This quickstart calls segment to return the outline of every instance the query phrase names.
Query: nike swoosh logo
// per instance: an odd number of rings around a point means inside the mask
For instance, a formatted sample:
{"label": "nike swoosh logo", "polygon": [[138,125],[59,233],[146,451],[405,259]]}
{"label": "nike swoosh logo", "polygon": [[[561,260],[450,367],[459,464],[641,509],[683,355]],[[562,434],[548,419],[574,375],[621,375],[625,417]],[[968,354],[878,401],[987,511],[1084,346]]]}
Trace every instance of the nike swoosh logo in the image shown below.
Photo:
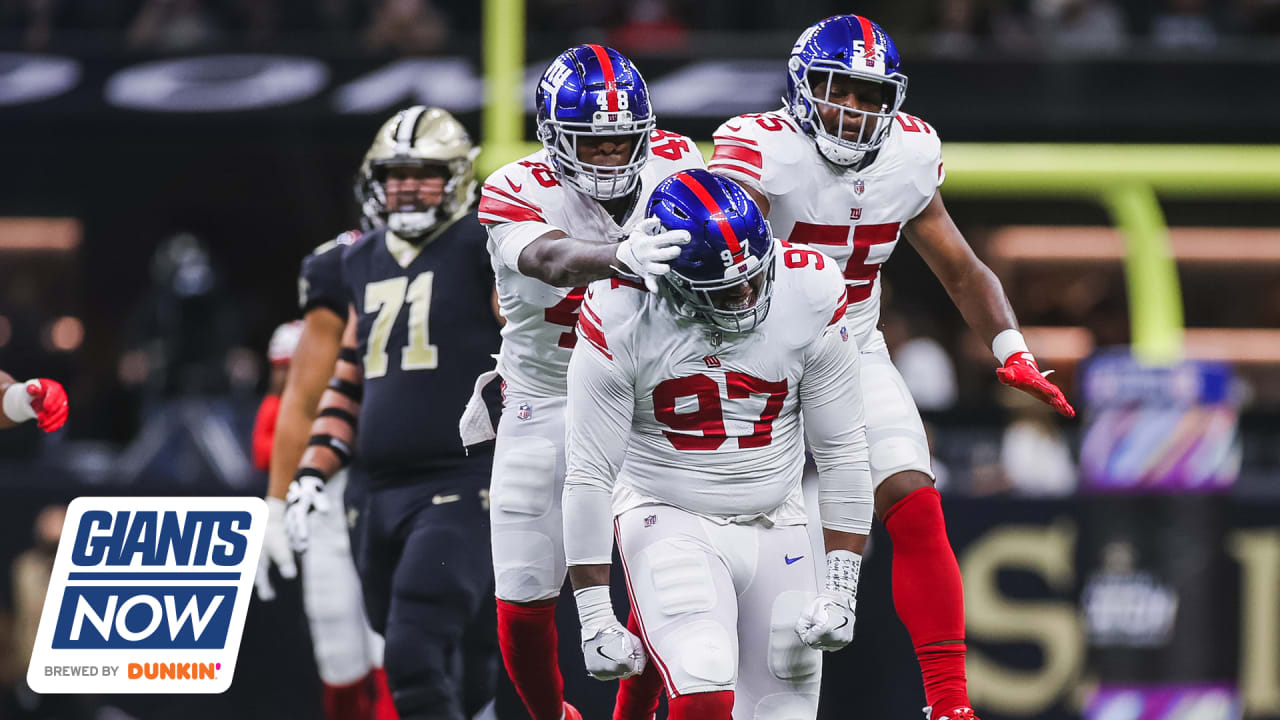
{"label": "nike swoosh logo", "polygon": [[736,126],[726,123],[725,127],[734,132],[738,132],[741,130],[741,126]]}
{"label": "nike swoosh logo", "polygon": [[803,555],[799,556],[793,558],[789,556],[784,554],[784,560],[787,565],[791,565],[805,557]]}
{"label": "nike swoosh logo", "polygon": [[517,193],[521,192],[522,188],[522,185],[516,185],[510,178],[506,178],[507,181],[512,190]]}
{"label": "nike swoosh logo", "polygon": [[432,505],[438,505],[450,503],[460,500],[461,496],[458,494],[451,494],[447,495],[435,495],[432,499]]}

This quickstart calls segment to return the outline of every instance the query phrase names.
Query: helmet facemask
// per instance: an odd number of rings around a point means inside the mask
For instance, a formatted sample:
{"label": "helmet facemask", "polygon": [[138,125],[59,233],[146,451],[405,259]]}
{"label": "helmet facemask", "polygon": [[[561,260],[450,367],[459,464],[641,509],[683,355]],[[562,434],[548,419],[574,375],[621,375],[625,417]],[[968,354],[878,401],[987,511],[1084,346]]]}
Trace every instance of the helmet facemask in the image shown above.
{"label": "helmet facemask", "polygon": [[[662,276],[660,286],[679,314],[698,321],[710,324],[724,331],[739,333],[753,330],[765,320],[770,308],[774,277],[774,244],[770,243],[763,257],[748,257],[742,262],[726,269],[723,278],[712,280],[697,280],[684,276],[674,269]],[[715,294],[749,282],[754,287],[756,295],[755,302],[744,308],[722,308],[716,305]]]}
{"label": "helmet facemask", "polygon": [[[479,149],[474,147],[467,157],[444,161],[419,158],[408,155],[400,155],[374,163],[364,185],[363,211],[366,216],[383,218],[387,227],[398,236],[412,241],[424,238],[443,223],[458,216],[471,202],[468,192],[474,190],[470,181],[474,159]],[[403,205],[399,208],[390,208],[386,184],[388,172],[397,167],[439,168],[445,174],[444,184],[440,203],[429,207],[416,202],[417,207]]]}
{"label": "helmet facemask", "polygon": [[[372,228],[386,226],[398,236],[415,243],[432,239],[439,229],[464,216],[474,200],[476,189],[474,162],[481,149],[472,144],[465,130],[446,110],[415,106],[401,111],[385,122],[378,132],[361,165],[355,185],[355,193],[363,214],[362,226]],[[389,207],[389,202],[400,202],[403,198],[389,198],[387,190],[388,173],[396,168],[436,169],[434,176],[445,178],[439,204],[427,206],[419,196],[399,207]]]}
{"label": "helmet facemask", "polygon": [[[791,111],[802,124],[807,122],[812,129],[819,151],[830,161],[839,165],[851,165],[858,162],[868,153],[880,148],[888,136],[894,118],[905,99],[907,83],[906,76],[899,74],[885,75],[853,70],[834,60],[815,60],[806,66],[794,57],[788,67],[800,101],[792,103]],[[839,76],[878,84],[881,88],[881,102],[878,110],[866,110],[854,108],[830,100],[833,81]],[[818,109],[829,109],[836,112],[837,126],[833,132],[827,130]],[[861,115],[861,125],[856,138],[844,138],[844,129],[852,124],[849,115]],[[821,95],[814,92],[815,85],[824,89]]]}
{"label": "helmet facemask", "polygon": [[[631,112],[623,110],[615,113],[597,112],[594,123],[571,123],[548,118],[541,123],[539,136],[564,180],[582,192],[598,200],[610,200],[628,195],[637,187],[641,172],[648,160],[649,136],[655,125],[655,120],[652,116],[641,121],[633,121]],[[631,138],[632,146],[630,156],[626,163],[616,166],[598,165],[582,161],[578,153],[579,139],[585,137],[597,138],[611,136]]]}

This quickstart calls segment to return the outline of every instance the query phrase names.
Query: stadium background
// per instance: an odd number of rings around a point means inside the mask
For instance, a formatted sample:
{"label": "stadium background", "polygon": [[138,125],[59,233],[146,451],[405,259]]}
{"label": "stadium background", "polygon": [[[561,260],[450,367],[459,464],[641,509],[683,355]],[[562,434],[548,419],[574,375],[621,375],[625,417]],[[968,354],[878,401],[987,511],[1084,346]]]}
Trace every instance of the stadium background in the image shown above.
{"label": "stadium background", "polygon": [[[904,246],[884,268],[889,343],[924,410],[944,476],[949,529],[965,575],[972,697],[985,718],[1280,718],[1280,211],[1280,99],[1269,89],[1280,66],[1280,5],[1270,0],[918,0],[841,5],[823,0],[757,1],[409,0],[5,0],[0,15],[0,366],[17,377],[50,376],[66,383],[74,410],[66,430],[45,438],[31,424],[0,435],[0,563],[49,550],[32,536],[39,509],[82,494],[261,493],[264,483],[245,456],[253,410],[265,385],[265,343],[275,325],[294,317],[296,268],[304,252],[356,223],[351,176],[376,127],[397,108],[418,101],[451,109],[484,145],[486,169],[517,156],[532,130],[530,87],[547,61],[571,42],[606,42],[635,57],[651,86],[660,126],[703,140],[728,116],[777,107],[786,52],[802,27],[835,11],[872,16],[895,36],[911,81],[905,111],[927,119],[943,136],[948,207],[980,254],[1001,275],[1042,365],[1054,368],[1084,419],[1062,422],[997,386],[988,350],[973,337],[920,258]],[[252,608],[234,688],[220,698],[86,698],[61,700],[36,712],[22,686],[24,621],[12,583],[0,583],[0,717],[318,718],[317,686],[295,593]],[[873,549],[863,583],[856,643],[826,663],[823,716],[912,717],[923,702],[907,635],[892,613],[886,552]],[[218,280],[200,317],[175,337],[155,312],[173,298],[158,249],[185,232],[205,243]],[[1190,358],[1181,373],[1152,374],[1121,362],[1088,394],[1082,376],[1096,350],[1133,344],[1144,359]],[[584,679],[571,633],[565,635],[569,696],[589,709],[607,707],[609,687]],[[1167,401],[1190,376],[1226,378],[1223,392]]]}

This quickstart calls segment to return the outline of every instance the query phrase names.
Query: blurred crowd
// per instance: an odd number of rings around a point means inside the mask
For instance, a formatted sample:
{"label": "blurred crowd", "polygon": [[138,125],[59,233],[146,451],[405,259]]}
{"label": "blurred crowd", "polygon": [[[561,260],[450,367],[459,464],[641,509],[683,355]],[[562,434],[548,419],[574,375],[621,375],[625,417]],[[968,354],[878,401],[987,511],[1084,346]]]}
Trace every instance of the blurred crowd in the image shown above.
{"label": "blurred crowd", "polygon": [[[177,52],[227,48],[259,48],[291,43],[325,43],[342,51],[411,54],[428,54],[465,50],[458,43],[472,41],[481,31],[482,2],[446,2],[442,0],[0,0],[0,25],[4,45],[33,51],[77,45],[157,52]],[[945,54],[965,54],[982,50],[1096,53],[1138,48],[1201,50],[1225,47],[1229,40],[1280,34],[1280,3],[1275,0],[1138,0],[1122,3],[1109,0],[868,0],[857,9],[892,31],[895,37],[916,41],[923,49]],[[847,5],[827,0],[796,0],[786,3],[752,0],[526,0],[530,33],[560,36],[584,31],[604,35],[609,43],[630,52],[682,52],[710,32],[788,32],[822,16],[848,11]]]}

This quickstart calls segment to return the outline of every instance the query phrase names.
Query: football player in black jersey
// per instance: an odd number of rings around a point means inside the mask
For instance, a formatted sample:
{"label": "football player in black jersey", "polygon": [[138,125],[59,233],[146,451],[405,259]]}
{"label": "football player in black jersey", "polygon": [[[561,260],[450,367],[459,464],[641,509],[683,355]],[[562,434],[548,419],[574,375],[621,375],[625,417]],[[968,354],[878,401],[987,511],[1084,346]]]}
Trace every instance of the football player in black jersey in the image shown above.
{"label": "football player in black jersey", "polygon": [[327,510],[325,480],[354,456],[346,500],[354,554],[371,623],[386,638],[385,665],[396,708],[402,718],[468,718],[491,698],[496,677],[493,581],[488,534],[487,493],[492,445],[464,450],[456,427],[478,374],[489,367],[499,344],[499,325],[492,311],[493,278],[484,231],[469,210],[475,195],[474,159],[477,152],[461,125],[444,110],[415,107],[401,112],[382,128],[361,169],[366,205],[381,210],[387,224],[342,250],[341,272],[350,307],[343,347],[300,466],[289,489],[285,525],[298,550],[307,547],[311,510]]}

